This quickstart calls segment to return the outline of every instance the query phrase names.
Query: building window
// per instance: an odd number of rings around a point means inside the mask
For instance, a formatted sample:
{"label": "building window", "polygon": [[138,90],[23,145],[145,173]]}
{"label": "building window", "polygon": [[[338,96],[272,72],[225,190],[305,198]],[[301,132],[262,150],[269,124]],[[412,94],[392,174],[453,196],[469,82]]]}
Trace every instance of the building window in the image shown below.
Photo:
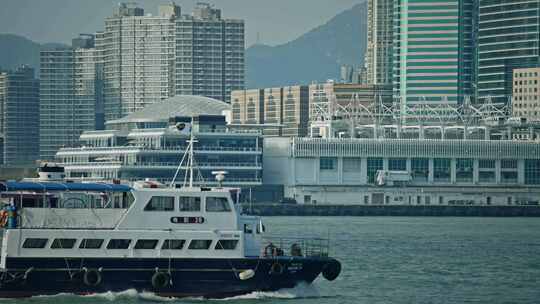
{"label": "building window", "polygon": [[192,240],[189,245],[188,248],[194,250],[208,250],[212,242],[212,240]]}
{"label": "building window", "polygon": [[480,159],[479,162],[479,168],[482,169],[495,169],[495,160],[489,159]]}
{"label": "building window", "polygon": [[197,212],[201,210],[201,202],[200,197],[179,197],[179,211],[190,212]]}
{"label": "building window", "polygon": [[158,240],[152,239],[141,239],[137,241],[134,248],[135,249],[155,249],[156,245],[157,247]]}
{"label": "building window", "polygon": [[335,170],[336,168],[336,164],[337,160],[336,158],[322,157],[320,159],[320,170]]}
{"label": "building window", "polygon": [[503,159],[505,160],[501,160],[501,168],[504,169],[517,169],[517,160],[513,159]]}
{"label": "building window", "polygon": [[83,239],[80,244],[79,247],[81,249],[100,249],[104,241],[103,239]]}
{"label": "building window", "polygon": [[540,184],[540,160],[525,160],[525,184],[531,184],[536,185]]}
{"label": "building window", "polygon": [[456,181],[459,182],[472,182],[473,180],[473,159],[456,159]]}
{"label": "building window", "polygon": [[77,239],[54,239],[53,243],[51,245],[51,249],[70,249],[74,247],[76,240]]}
{"label": "building window", "polygon": [[174,209],[174,197],[158,196],[153,196],[147,204],[144,209],[144,211],[173,211]]}
{"label": "building window", "polygon": [[517,183],[517,171],[501,171],[501,182],[504,183]]}
{"label": "building window", "polygon": [[161,248],[161,249],[174,250],[179,250],[183,249],[185,242],[185,240],[173,239],[169,239],[165,240]]}
{"label": "building window", "polygon": [[480,159],[479,162],[479,170],[478,174],[479,182],[482,183],[492,183],[496,182],[495,173],[495,160],[489,159]]}
{"label": "building window", "polygon": [[479,171],[479,182],[482,183],[494,183],[495,181],[495,172],[491,171]]}
{"label": "building window", "polygon": [[377,171],[382,170],[383,170],[383,159],[381,158],[368,158],[367,161],[367,171],[368,183],[373,183],[375,182],[375,178]]}
{"label": "building window", "polygon": [[451,160],[446,158],[436,158],[433,160],[434,164],[434,181],[437,182],[450,182],[451,166]]}
{"label": "building window", "polygon": [[343,161],[343,171],[346,172],[360,172],[361,170],[361,159],[359,158],[344,158]]}
{"label": "building window", "polygon": [[237,246],[238,242],[238,240],[219,240],[216,244],[216,245],[214,249],[219,250],[235,250]]}
{"label": "building window", "polygon": [[422,181],[426,182],[428,181],[429,171],[429,160],[426,158],[412,158],[411,161],[411,170],[413,181]]}
{"label": "building window", "polygon": [[231,211],[227,198],[223,197],[206,197],[206,211],[209,212],[227,212]]}
{"label": "building window", "polygon": [[390,158],[388,161],[388,166],[389,170],[394,171],[406,171],[406,159],[400,158]]}

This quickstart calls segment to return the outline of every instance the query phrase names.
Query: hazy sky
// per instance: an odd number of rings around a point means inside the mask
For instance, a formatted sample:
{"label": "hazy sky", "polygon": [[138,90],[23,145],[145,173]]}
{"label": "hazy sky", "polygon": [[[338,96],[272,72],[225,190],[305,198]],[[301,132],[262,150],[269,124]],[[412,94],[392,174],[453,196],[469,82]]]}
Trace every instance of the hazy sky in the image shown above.
{"label": "hazy sky", "polygon": [[[176,0],[175,2],[182,7],[182,13],[191,13],[194,5],[198,2],[209,2],[222,9],[222,16],[226,18],[237,18],[244,19],[246,24],[246,42],[247,46],[256,42],[258,32],[262,43],[273,45],[284,43],[293,39],[313,28],[324,23],[340,12],[347,9],[364,0],[209,0],[205,1],[197,0]],[[11,33],[21,35],[38,42],[70,42],[71,38],[81,33],[92,33],[103,28],[103,21],[105,17],[110,16],[120,1],[104,0],[0,0],[0,33]],[[144,8],[146,12],[155,14],[159,4],[171,2],[166,0],[138,0],[134,1]]]}

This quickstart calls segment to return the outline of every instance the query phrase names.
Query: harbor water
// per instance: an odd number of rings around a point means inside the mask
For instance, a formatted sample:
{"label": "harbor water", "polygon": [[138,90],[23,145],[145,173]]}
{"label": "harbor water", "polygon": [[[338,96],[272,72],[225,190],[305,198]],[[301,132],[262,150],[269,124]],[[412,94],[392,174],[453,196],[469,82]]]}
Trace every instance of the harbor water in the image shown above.
{"label": "harbor water", "polygon": [[270,233],[291,236],[331,236],[331,255],[341,260],[343,271],[339,278],[332,283],[320,278],[312,285],[274,292],[262,292],[221,300],[187,299],[171,299],[158,297],[150,293],[138,293],[133,290],[117,293],[107,293],[88,296],[62,295],[13,300],[3,298],[0,303],[52,303],[56,304],[111,303],[153,303],[157,302],[178,303],[239,303],[243,304],[260,303],[314,304],[363,303],[538,303],[540,299],[540,218],[433,217],[265,217],[265,224]]}

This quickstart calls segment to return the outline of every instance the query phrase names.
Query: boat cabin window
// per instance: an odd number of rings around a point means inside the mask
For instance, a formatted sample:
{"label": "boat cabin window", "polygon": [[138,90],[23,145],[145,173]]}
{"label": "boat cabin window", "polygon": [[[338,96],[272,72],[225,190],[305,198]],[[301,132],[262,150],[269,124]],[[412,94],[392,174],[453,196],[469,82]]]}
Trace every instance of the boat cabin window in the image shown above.
{"label": "boat cabin window", "polygon": [[253,229],[251,225],[249,224],[244,224],[244,233],[251,234],[253,233]]}
{"label": "boat cabin window", "polygon": [[199,250],[207,250],[209,249],[212,242],[212,240],[191,240],[191,241],[188,248],[190,249]]}
{"label": "boat cabin window", "polygon": [[162,196],[153,196],[147,204],[144,209],[144,211],[174,211],[174,197]]}
{"label": "boat cabin window", "polygon": [[179,211],[192,212],[197,212],[201,210],[201,202],[200,197],[179,197]]}
{"label": "boat cabin window", "polygon": [[228,200],[224,197],[206,197],[206,211],[209,212],[230,212],[231,210]]}
{"label": "boat cabin window", "polygon": [[107,249],[127,249],[129,246],[131,242],[131,240],[129,239],[111,239],[107,245]]}
{"label": "boat cabin window", "polygon": [[155,249],[156,245],[157,247],[158,240],[152,239],[141,239],[137,241],[134,248],[135,249]]}
{"label": "boat cabin window", "polygon": [[162,246],[161,249],[179,250],[183,249],[185,242],[185,240],[172,239],[168,239],[164,241]]}
{"label": "boat cabin window", "polygon": [[79,247],[81,249],[100,249],[104,241],[103,239],[83,239],[80,244]]}
{"label": "boat cabin window", "polygon": [[238,240],[219,240],[216,245],[215,248],[217,250],[235,250],[237,246],[238,242]]}
{"label": "boat cabin window", "polygon": [[70,249],[74,247],[76,240],[77,239],[54,239],[54,240],[51,245],[51,249]]}
{"label": "boat cabin window", "polygon": [[94,192],[90,191],[86,192],[78,191],[67,191],[65,192],[55,192],[40,194],[24,193],[12,196],[12,199],[15,204],[23,208],[64,208],[71,209],[94,208],[129,208],[135,199],[131,192]]}
{"label": "boat cabin window", "polygon": [[45,248],[45,247],[47,243],[48,239],[44,238],[26,238],[23,244],[23,248],[36,249]]}

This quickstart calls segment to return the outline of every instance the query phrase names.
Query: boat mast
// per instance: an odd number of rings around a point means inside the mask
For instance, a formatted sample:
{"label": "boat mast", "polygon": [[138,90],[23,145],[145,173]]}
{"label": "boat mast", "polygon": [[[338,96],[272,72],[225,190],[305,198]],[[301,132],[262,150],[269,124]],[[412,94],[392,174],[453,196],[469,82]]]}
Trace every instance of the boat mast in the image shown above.
{"label": "boat mast", "polygon": [[[190,173],[189,180],[189,187],[192,188],[193,186],[193,156],[194,158],[193,147],[194,141],[193,134],[192,130],[190,130],[190,134],[189,145],[188,144],[189,150],[189,175]],[[192,122],[193,124],[193,119]]]}
{"label": "boat mast", "polygon": [[[187,157],[186,164],[188,166],[189,174],[189,188],[193,187],[193,178],[194,156],[194,143],[197,142],[193,134],[193,129],[192,131],[193,123],[193,117],[191,123],[187,128],[189,134],[189,138],[187,141],[188,145],[186,150],[180,162],[172,180],[169,186],[174,188],[174,183],[184,163],[185,158]],[[187,174],[184,174],[184,180],[183,187],[187,186],[186,185]],[[186,126],[182,126],[184,127],[179,131],[185,131]]]}

